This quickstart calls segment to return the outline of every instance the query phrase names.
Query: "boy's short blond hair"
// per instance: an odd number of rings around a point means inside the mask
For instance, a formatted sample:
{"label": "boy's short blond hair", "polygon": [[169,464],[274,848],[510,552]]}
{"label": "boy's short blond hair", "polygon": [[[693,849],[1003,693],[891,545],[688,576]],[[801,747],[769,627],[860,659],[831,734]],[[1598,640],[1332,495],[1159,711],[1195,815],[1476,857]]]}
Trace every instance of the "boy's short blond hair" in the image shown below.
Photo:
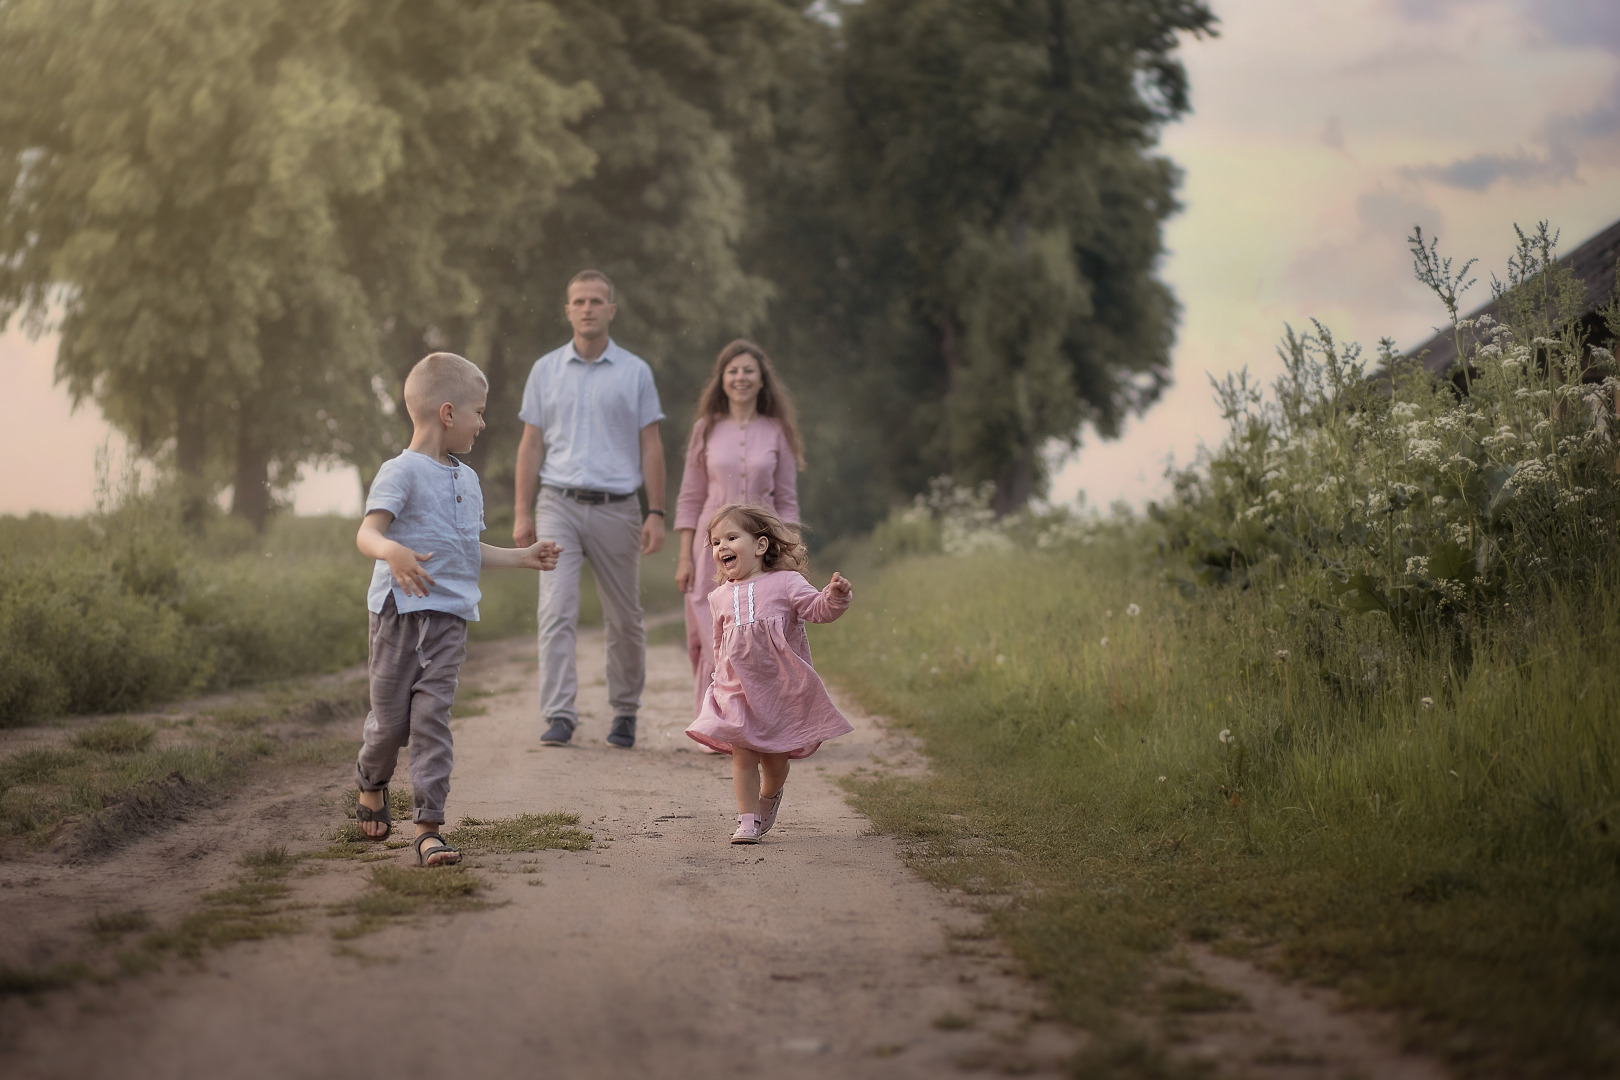
{"label": "boy's short blond hair", "polygon": [[446,352],[433,352],[416,363],[405,380],[404,395],[407,411],[414,422],[422,422],[431,417],[442,404],[465,405],[474,394],[488,392],[487,379],[477,366],[462,356]]}

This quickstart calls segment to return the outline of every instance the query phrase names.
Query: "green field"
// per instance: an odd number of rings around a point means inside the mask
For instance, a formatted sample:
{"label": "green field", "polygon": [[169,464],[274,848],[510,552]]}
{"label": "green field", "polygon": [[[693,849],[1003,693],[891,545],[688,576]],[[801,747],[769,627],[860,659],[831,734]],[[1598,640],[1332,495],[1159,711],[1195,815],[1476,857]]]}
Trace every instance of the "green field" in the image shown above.
{"label": "green field", "polygon": [[[1620,735],[1620,594],[1613,576],[1575,596],[1546,596],[1490,632],[1475,633],[1470,666],[1412,645],[1383,616],[1337,613],[1325,588],[1304,574],[1260,588],[1200,591],[1189,598],[1168,584],[1153,530],[1124,527],[1058,554],[1011,548],[961,557],[909,557],[858,583],[857,607],[815,639],[819,665],[833,678],[919,736],[933,766],[927,779],[874,778],[852,788],[879,828],[909,840],[914,864],[939,884],[1015,900],[990,906],[996,926],[1031,970],[1047,982],[1064,1017],[1107,1030],[1111,1006],[1135,1000],[1146,964],[1181,940],[1209,941],[1293,976],[1338,986],[1359,1001],[1401,1010],[1413,1040],[1475,1070],[1548,1075],[1612,1075],[1620,1059]],[[1334,633],[1298,613],[1332,611]]]}
{"label": "green field", "polygon": [[[179,528],[171,508],[157,497],[139,497],[113,511],[77,518],[0,516],[0,654],[0,727],[35,722],[58,715],[131,710],[199,691],[256,685],[293,676],[338,670],[364,660],[367,648],[365,595],[373,564],[354,549],[355,520],[339,517],[277,517],[261,535],[233,518],[216,518],[195,534]],[[536,577],[530,572],[495,571],[483,576],[482,620],[469,628],[472,641],[494,640],[535,631]],[[649,611],[668,610],[680,603],[673,582],[674,540],[643,565],[643,597]],[[583,623],[600,623],[600,606],[587,571],[580,608]],[[488,543],[510,546],[509,525],[495,524],[485,536]]]}

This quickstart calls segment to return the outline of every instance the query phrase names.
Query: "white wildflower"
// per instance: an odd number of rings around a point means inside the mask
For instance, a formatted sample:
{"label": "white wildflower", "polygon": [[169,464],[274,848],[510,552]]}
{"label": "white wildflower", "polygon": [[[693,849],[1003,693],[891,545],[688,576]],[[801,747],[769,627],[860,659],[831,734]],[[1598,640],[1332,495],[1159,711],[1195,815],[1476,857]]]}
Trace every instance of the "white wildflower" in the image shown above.
{"label": "white wildflower", "polygon": [[1420,699],[1420,702],[1424,710],[1432,709],[1434,703],[1432,698],[1425,696]]}
{"label": "white wildflower", "polygon": [[1222,729],[1218,734],[1218,740],[1224,744],[1229,744],[1234,740],[1229,729]]}
{"label": "white wildflower", "polygon": [[1413,556],[1406,559],[1406,573],[1409,575],[1419,575],[1427,573],[1429,564],[1429,557],[1425,556]]}
{"label": "white wildflower", "polygon": [[1278,649],[1275,654],[1278,659],[1286,661],[1290,655],[1290,651],[1286,649]]}
{"label": "white wildflower", "polygon": [[1006,656],[1002,654],[998,654],[995,658],[995,663],[999,665],[1006,663]]}
{"label": "white wildflower", "polygon": [[1167,777],[1162,775],[1157,778],[1157,782],[1162,783],[1167,781]]}
{"label": "white wildflower", "polygon": [[1431,507],[1435,509],[1441,509],[1445,507],[1449,500],[1444,495],[1436,495],[1431,498]]}
{"label": "white wildflower", "polygon": [[1105,636],[1101,638],[1100,643],[1101,647],[1107,648],[1109,643],[1109,638]]}
{"label": "white wildflower", "polygon": [[1141,608],[1134,602],[1129,604],[1125,610],[1126,615],[1130,617],[1137,617],[1141,612]]}
{"label": "white wildflower", "polygon": [[1437,465],[1439,464],[1442,446],[1439,440],[1414,438],[1408,441],[1408,451],[1410,456],[1420,462]]}

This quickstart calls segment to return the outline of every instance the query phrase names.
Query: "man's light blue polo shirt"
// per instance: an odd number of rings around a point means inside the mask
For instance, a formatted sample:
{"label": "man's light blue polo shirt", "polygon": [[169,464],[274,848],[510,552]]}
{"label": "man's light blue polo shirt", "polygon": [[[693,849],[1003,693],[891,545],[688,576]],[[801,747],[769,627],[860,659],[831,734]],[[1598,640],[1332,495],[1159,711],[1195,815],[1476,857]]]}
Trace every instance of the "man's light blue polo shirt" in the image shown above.
{"label": "man's light blue polo shirt", "polygon": [[386,560],[377,560],[368,594],[368,610],[380,614],[391,590],[400,614],[425,610],[450,613],[472,622],[479,619],[481,555],[480,536],[485,527],[480,483],[474,471],[453,457],[444,465],[431,456],[407,449],[380,467],[367,495],[366,512],[387,511],[394,519],[385,532],[388,538],[421,553],[433,553],[433,557],[421,565],[434,580],[426,597],[406,595],[395,583]]}
{"label": "man's light blue polo shirt", "polygon": [[619,494],[633,494],[642,484],[639,432],[663,417],[651,370],[645,361],[610,341],[605,351],[593,364],[579,357],[572,342],[536,360],[528,377],[519,414],[524,422],[542,430],[545,452],[540,474],[541,484],[561,488],[581,488]]}

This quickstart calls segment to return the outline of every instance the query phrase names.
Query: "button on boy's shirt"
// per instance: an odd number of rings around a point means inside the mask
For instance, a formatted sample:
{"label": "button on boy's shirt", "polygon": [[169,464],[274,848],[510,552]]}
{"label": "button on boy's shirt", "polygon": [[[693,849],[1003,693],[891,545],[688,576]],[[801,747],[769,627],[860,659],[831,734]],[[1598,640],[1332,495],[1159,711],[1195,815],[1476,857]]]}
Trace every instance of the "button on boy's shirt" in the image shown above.
{"label": "button on boy's shirt", "polygon": [[543,485],[561,488],[582,488],[629,495],[642,486],[639,431],[663,417],[651,369],[642,359],[609,341],[604,353],[593,363],[580,359],[571,342],[536,360],[527,379],[519,415],[525,423],[541,429],[545,450],[540,476]]}
{"label": "button on boy's shirt", "polygon": [[386,531],[387,537],[415,551],[434,555],[422,565],[434,582],[426,597],[408,595],[396,585],[386,560],[377,560],[368,594],[368,610],[380,614],[391,590],[399,613],[427,610],[449,613],[470,621],[479,620],[481,554],[480,537],[485,527],[480,483],[473,470],[452,457],[449,464],[442,464],[430,456],[406,449],[397,457],[382,464],[367,496],[366,512],[387,511],[395,518]]}

